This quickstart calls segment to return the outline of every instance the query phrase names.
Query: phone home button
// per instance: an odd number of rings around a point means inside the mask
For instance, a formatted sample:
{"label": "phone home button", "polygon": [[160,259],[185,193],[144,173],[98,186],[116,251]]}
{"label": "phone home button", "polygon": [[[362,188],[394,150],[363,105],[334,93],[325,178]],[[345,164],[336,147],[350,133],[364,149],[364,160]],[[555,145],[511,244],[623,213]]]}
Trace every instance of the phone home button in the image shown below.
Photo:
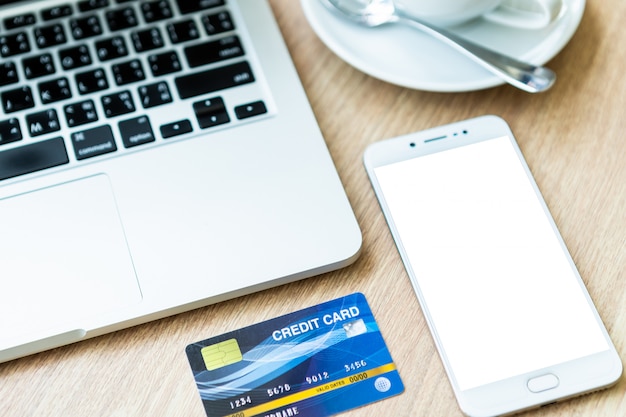
{"label": "phone home button", "polygon": [[539,393],[551,389],[556,388],[559,384],[559,380],[556,375],[551,374],[547,374],[538,377],[532,378],[527,382],[527,386],[530,391],[534,393]]}

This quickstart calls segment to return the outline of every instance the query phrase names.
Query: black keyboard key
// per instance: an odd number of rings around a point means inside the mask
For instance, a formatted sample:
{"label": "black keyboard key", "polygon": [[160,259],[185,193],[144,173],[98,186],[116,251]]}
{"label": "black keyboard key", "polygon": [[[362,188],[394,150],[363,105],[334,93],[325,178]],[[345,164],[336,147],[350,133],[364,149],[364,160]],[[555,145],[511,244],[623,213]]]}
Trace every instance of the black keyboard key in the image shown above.
{"label": "black keyboard key", "polygon": [[64,111],[67,123],[69,127],[73,127],[97,121],[98,117],[94,103],[92,100],[86,100],[81,102],[71,104],[64,107]]}
{"label": "black keyboard key", "polygon": [[47,110],[27,115],[26,118],[27,129],[32,137],[38,136],[60,130],[60,126],[56,111],[52,108]]}
{"label": "black keyboard key", "polygon": [[212,127],[230,122],[230,120],[223,101],[220,97],[213,97],[215,98],[208,99],[193,103],[193,108],[199,124],[202,129]]}
{"label": "black keyboard key", "polygon": [[41,27],[36,28],[34,32],[36,45],[41,49],[48,47],[59,45],[66,43],[67,41],[63,27],[60,23],[47,26]]}
{"label": "black keyboard key", "polygon": [[12,142],[21,140],[23,137],[20,129],[19,122],[17,118],[11,118],[11,119],[0,121],[0,145]]}
{"label": "black keyboard key", "polygon": [[189,66],[192,68],[244,55],[244,50],[237,36],[230,36],[215,41],[211,41],[187,47],[184,50]]}
{"label": "black keyboard key", "polygon": [[134,103],[131,95],[129,91],[123,91],[110,95],[106,95],[101,98],[102,104],[106,117],[113,117],[133,112],[135,111]]}
{"label": "black keyboard key", "polygon": [[132,119],[119,122],[119,128],[123,143],[126,148],[137,146],[155,141],[155,137],[148,116],[141,116]]}
{"label": "black keyboard key", "polygon": [[193,129],[190,121],[186,119],[175,122],[165,124],[160,127],[160,131],[163,138],[165,139],[184,134],[192,132]]}
{"label": "black keyboard key", "polygon": [[63,77],[56,79],[39,83],[38,87],[42,103],[47,104],[71,98],[72,96],[69,83],[67,78]]}
{"label": "black keyboard key", "polygon": [[34,107],[34,102],[32,92],[29,86],[25,86],[16,89],[4,91],[5,92],[0,93],[0,98],[5,113],[10,113]]}
{"label": "black keyboard key", "polygon": [[12,62],[2,62],[0,65],[0,86],[10,85],[19,81],[18,75],[15,64]]}
{"label": "black keyboard key", "polygon": [[78,6],[80,11],[83,12],[104,8],[108,6],[110,1],[106,0],[83,0],[78,2]]}
{"label": "black keyboard key", "polygon": [[127,7],[127,8],[110,11],[106,12],[106,20],[108,24],[109,30],[112,32],[133,27],[138,26],[138,21],[135,13],[133,7]]}
{"label": "black keyboard key", "polygon": [[7,57],[29,52],[30,50],[30,44],[26,32],[21,32],[8,35],[0,35],[0,56]]}
{"label": "black keyboard key", "polygon": [[90,49],[85,44],[65,49],[59,51],[59,56],[61,64],[64,70],[69,70],[89,65],[91,65],[92,61],[89,50]]}
{"label": "black keyboard key", "polygon": [[236,117],[239,119],[244,119],[256,116],[267,113],[267,109],[263,101],[258,101],[253,102],[238,106],[234,109]]}
{"label": "black keyboard key", "polygon": [[32,25],[36,23],[36,16],[32,13],[27,13],[9,17],[4,19],[4,25],[6,30],[10,30],[21,27],[28,26]]}
{"label": "black keyboard key", "polygon": [[119,58],[128,55],[128,50],[125,42],[123,36],[116,36],[111,38],[105,39],[95,42],[96,54],[100,61],[106,61]]}
{"label": "black keyboard key", "polygon": [[69,163],[69,161],[65,146],[62,138],[58,137],[52,139],[10,149],[0,152],[0,180],[2,180]]}
{"label": "black keyboard key", "polygon": [[79,40],[88,38],[102,34],[103,30],[99,19],[96,15],[72,19],[70,21],[70,29],[73,36],[75,40]]}
{"label": "black keyboard key", "polygon": [[135,49],[138,52],[142,52],[151,50],[159,48],[164,46],[164,42],[160,32],[158,28],[155,27],[148,29],[134,32],[130,35]]}
{"label": "black keyboard key", "polygon": [[116,151],[117,149],[112,131],[109,125],[101,126],[86,130],[73,133],[71,138],[75,154],[77,160],[82,160],[88,158],[97,156]]}
{"label": "black keyboard key", "polygon": [[55,69],[53,61],[51,54],[47,53],[42,55],[26,58],[22,60],[22,65],[27,79],[31,79],[40,77],[50,75],[55,73]]}
{"label": "black keyboard key", "polygon": [[75,77],[78,88],[80,94],[86,94],[107,89],[109,87],[104,70],[100,69],[96,69],[76,74]]}
{"label": "black keyboard key", "polygon": [[149,108],[169,103],[173,101],[169,88],[165,81],[156,83],[139,87],[138,91],[143,108]]}
{"label": "black keyboard key", "polygon": [[234,30],[234,25],[230,15],[227,11],[222,12],[208,15],[205,15],[202,19],[205,29],[209,35],[213,35],[229,31]]}
{"label": "black keyboard key", "polygon": [[144,16],[145,21],[149,23],[162,20],[171,18],[173,14],[170,6],[168,2],[164,0],[155,1],[147,2],[141,4],[141,9]]}
{"label": "black keyboard key", "polygon": [[166,28],[171,41],[174,44],[182,43],[199,38],[200,34],[198,29],[194,21],[190,19],[191,20],[187,20],[175,23],[168,24]]}
{"label": "black keyboard key", "polygon": [[112,67],[113,74],[115,81],[118,86],[125,85],[131,83],[140,81],[146,79],[145,74],[140,60],[137,59],[114,65]]}
{"label": "black keyboard key", "polygon": [[255,78],[248,63],[246,61],[214,69],[199,72],[176,78],[175,81],[179,94],[182,99],[188,98],[220,90],[254,82]]}
{"label": "black keyboard key", "polygon": [[72,7],[68,4],[44,9],[41,13],[42,15],[42,19],[46,21],[69,16],[73,14]]}
{"label": "black keyboard key", "polygon": [[177,0],[177,2],[180,12],[184,14],[197,12],[202,10],[206,10],[212,8],[224,5],[226,1],[222,0]]}
{"label": "black keyboard key", "polygon": [[156,77],[180,71],[182,67],[177,54],[173,51],[169,52],[163,53],[162,54],[150,55],[148,58],[148,63],[153,75]]}

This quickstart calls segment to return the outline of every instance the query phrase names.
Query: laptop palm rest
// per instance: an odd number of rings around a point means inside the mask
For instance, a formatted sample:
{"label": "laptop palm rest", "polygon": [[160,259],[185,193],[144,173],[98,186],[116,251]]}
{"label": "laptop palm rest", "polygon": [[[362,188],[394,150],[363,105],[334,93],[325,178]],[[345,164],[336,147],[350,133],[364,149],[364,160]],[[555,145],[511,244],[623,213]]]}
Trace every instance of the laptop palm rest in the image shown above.
{"label": "laptop palm rest", "polygon": [[2,235],[0,242],[0,356],[11,355],[12,348],[21,345],[34,352],[81,339],[90,328],[109,313],[137,303],[141,300],[141,294],[111,185],[106,175],[97,175],[0,200],[0,228]]}

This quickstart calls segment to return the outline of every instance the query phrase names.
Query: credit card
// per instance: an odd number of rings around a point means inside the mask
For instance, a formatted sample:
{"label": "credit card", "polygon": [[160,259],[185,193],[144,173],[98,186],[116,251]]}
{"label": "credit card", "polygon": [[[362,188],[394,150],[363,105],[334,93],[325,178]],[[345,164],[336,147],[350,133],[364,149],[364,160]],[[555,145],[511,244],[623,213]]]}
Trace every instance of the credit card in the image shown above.
{"label": "credit card", "polygon": [[254,416],[273,417],[322,417],[332,415],[402,393],[404,386],[364,295],[357,293],[188,345],[186,351],[202,402],[208,417],[250,417]]}

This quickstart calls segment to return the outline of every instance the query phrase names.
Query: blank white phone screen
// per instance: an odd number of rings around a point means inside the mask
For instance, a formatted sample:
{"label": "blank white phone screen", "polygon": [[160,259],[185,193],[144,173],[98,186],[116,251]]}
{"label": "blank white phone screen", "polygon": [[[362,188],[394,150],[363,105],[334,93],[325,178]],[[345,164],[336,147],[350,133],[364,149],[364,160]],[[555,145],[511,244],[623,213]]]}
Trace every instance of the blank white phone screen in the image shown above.
{"label": "blank white phone screen", "polygon": [[606,350],[609,347],[563,250],[509,138],[501,137],[376,168],[375,173],[419,289],[459,388],[466,390]]}

